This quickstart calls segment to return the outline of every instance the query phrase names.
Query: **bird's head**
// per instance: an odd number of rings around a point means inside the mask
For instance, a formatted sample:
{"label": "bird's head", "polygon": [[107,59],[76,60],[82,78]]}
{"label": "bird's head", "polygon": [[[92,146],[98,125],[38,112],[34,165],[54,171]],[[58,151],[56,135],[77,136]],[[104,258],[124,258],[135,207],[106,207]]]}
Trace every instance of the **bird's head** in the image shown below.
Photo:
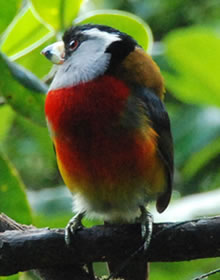
{"label": "bird's head", "polygon": [[102,75],[107,72],[111,72],[128,54],[134,50],[137,45],[136,41],[128,35],[117,30],[107,26],[87,24],[88,25],[73,26],[64,33],[63,40],[55,43],[43,49],[42,54],[46,56],[52,63],[59,64],[57,74],[51,86],[53,88],[61,88],[76,85],[82,82],[86,82],[94,79],[97,77]]}

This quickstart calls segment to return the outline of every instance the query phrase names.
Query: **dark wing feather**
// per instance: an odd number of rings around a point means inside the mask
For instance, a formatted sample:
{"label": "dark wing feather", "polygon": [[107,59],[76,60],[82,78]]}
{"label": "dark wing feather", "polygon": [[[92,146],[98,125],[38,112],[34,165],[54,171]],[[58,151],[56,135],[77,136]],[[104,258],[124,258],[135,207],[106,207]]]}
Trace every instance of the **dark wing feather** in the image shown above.
{"label": "dark wing feather", "polygon": [[163,212],[168,205],[171,197],[173,178],[173,171],[174,167],[173,158],[173,142],[170,125],[170,122],[168,114],[163,103],[157,95],[151,90],[144,87],[138,86],[135,90],[136,95],[141,101],[144,106],[146,114],[151,123],[152,128],[157,132],[158,136],[158,153],[164,163],[166,168],[167,178],[167,187],[165,191],[158,197],[157,202],[157,208],[158,212]]}

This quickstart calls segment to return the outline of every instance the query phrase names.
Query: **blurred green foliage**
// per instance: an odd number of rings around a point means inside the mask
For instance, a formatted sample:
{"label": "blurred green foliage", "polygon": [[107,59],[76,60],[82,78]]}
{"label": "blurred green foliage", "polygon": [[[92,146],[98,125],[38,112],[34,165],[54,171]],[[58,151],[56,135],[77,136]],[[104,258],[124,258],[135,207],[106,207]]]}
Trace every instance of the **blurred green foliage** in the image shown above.
{"label": "blurred green foliage", "polygon": [[[25,223],[30,224],[32,220],[29,206],[27,200],[23,183],[21,181],[15,169],[4,155],[0,153],[0,168],[1,172],[0,181],[0,198],[1,212],[5,212],[11,217],[15,219],[16,221]],[[19,211],[16,210],[19,209]]]}
{"label": "blurred green foliage", "polygon": [[114,10],[97,10],[95,11],[89,12],[75,20],[75,24],[87,24],[93,22],[100,24],[109,25],[126,33],[134,37],[143,48],[149,52],[151,51],[152,45],[152,37],[151,30],[147,24],[139,18],[134,15],[127,12]]}
{"label": "blurred green foliage", "polygon": [[[46,91],[47,87],[42,85],[40,81],[32,74],[20,66],[12,64],[5,55],[0,54],[0,70],[1,74],[0,87],[0,92],[2,97],[16,111],[21,114],[25,117],[30,119],[40,125],[45,126],[45,119],[43,113],[44,104],[44,100],[45,96],[41,94],[44,90]],[[21,82],[22,79],[23,85]],[[34,83],[31,81],[34,80]],[[33,84],[36,83],[37,85]]]}
{"label": "blurred green foliage", "polygon": [[81,6],[83,2],[83,0],[67,0],[63,1],[57,0],[50,1],[52,0],[33,0],[32,2],[37,12],[40,16],[43,19],[48,23],[55,28],[56,31],[59,31],[71,25],[72,21],[76,18],[79,12]]}
{"label": "blurred green foliage", "polygon": [[9,1],[1,1],[0,18],[0,35],[3,31],[4,33],[5,28],[8,26],[15,16],[21,5],[22,0],[11,0]]}
{"label": "blurred green foliage", "polygon": [[[63,32],[72,22],[76,24],[90,22],[108,24],[132,35],[148,52],[152,51],[153,57],[158,63],[165,78],[167,91],[166,104],[171,120],[175,146],[175,190],[179,192],[179,196],[216,189],[220,184],[220,85],[219,81],[220,71],[220,0],[203,1],[183,0],[68,0],[64,1],[60,0],[11,0],[1,1],[0,18],[0,44],[2,53],[0,59],[0,210],[20,222],[44,226],[60,227],[65,225],[71,216],[71,199],[61,187],[63,183],[58,171],[55,157],[44,119],[44,101],[47,85],[42,82],[51,69],[51,64],[39,54],[42,48],[61,37]],[[166,279],[189,279],[213,269],[220,265],[218,259],[166,264],[152,264],[151,280]],[[30,275],[22,273],[12,277],[0,277],[0,279],[31,279]],[[156,42],[152,50],[152,32]],[[86,226],[92,226],[93,222],[85,221]],[[96,269],[100,272],[102,269],[99,264]],[[220,279],[217,275],[210,279]]]}
{"label": "blurred green foliage", "polygon": [[167,60],[171,69],[163,73],[168,87],[170,91],[175,92],[175,96],[180,100],[187,103],[205,105],[220,106],[220,91],[219,74],[218,76],[219,70],[220,55],[219,51],[220,47],[220,39],[218,31],[211,28],[206,28],[201,26],[199,27],[195,27],[179,29],[168,34],[165,38],[164,42],[167,48],[166,52]]}
{"label": "blurred green foliage", "polygon": [[[30,48],[35,47],[42,44],[42,42],[46,40],[53,35],[53,29],[49,25],[45,25],[36,14],[34,9],[30,2],[22,8],[18,14],[11,23],[9,27],[4,34],[3,43],[1,48],[3,52],[9,56],[15,56],[16,58],[23,55],[28,52]],[[23,32],[17,32],[21,30]]]}

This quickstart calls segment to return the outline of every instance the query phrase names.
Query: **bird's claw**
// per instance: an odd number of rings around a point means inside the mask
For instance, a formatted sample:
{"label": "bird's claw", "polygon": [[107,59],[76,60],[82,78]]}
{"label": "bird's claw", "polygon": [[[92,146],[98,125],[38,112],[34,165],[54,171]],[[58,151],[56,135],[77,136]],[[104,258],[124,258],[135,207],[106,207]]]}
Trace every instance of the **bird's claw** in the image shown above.
{"label": "bird's claw", "polygon": [[139,218],[137,220],[138,223],[141,223],[141,231],[142,237],[144,240],[144,251],[146,252],[150,244],[152,235],[153,227],[153,219],[152,215],[148,212],[144,206],[140,206],[141,214]]}
{"label": "bird's claw", "polygon": [[71,243],[72,236],[79,230],[83,228],[82,221],[83,216],[84,218],[85,213],[79,213],[70,219],[70,220],[67,225],[65,229],[65,242],[68,247]]}

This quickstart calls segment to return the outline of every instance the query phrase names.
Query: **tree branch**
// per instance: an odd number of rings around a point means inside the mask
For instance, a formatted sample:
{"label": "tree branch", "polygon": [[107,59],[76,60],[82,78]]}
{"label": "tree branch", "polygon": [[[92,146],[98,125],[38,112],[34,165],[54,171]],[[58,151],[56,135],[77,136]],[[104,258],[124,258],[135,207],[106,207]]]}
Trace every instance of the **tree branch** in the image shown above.
{"label": "tree branch", "polygon": [[[71,249],[66,247],[64,240],[64,229],[38,229],[28,228],[23,231],[16,230],[0,233],[0,275],[8,275],[22,271],[33,269],[57,268],[99,261],[100,262],[118,259],[120,263],[127,258],[142,245],[140,224],[137,224],[129,225],[115,225],[97,226],[78,231],[73,237],[72,242]],[[216,257],[220,256],[220,217],[201,219],[179,223],[166,223],[154,224],[153,237],[149,248],[147,252],[146,261],[153,262],[166,262],[192,260],[194,259]],[[143,258],[143,253],[140,252],[136,258]],[[2,218],[0,215],[0,229]]]}
{"label": "tree branch", "polygon": [[220,273],[220,269],[216,269],[216,270],[211,271],[207,273],[203,274],[198,277],[197,277],[192,280],[198,280],[207,279],[207,277],[208,277],[215,274]]}

